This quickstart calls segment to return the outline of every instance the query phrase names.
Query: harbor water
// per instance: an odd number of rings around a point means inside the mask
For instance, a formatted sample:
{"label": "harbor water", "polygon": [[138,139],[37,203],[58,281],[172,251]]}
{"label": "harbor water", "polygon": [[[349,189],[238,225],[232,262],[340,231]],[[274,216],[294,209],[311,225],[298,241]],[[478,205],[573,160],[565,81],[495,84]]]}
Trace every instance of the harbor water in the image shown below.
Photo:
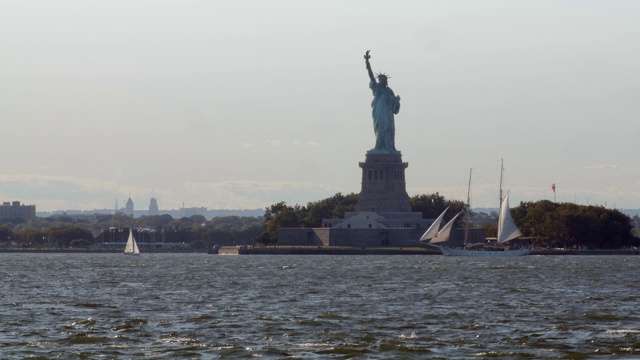
{"label": "harbor water", "polygon": [[117,254],[41,254],[17,253],[0,255],[0,359],[215,359],[265,358],[270,359],[470,359],[478,358],[533,359],[640,359],[640,285],[640,256],[531,256],[507,258],[472,258],[433,256],[302,256],[284,255],[228,256],[197,254],[144,254],[134,257]]}

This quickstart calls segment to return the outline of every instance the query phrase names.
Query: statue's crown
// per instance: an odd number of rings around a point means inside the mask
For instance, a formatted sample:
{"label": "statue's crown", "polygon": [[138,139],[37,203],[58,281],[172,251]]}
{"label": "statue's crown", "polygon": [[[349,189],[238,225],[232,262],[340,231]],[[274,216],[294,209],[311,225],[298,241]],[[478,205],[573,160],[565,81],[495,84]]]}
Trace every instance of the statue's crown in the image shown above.
{"label": "statue's crown", "polygon": [[378,80],[382,79],[382,78],[386,79],[390,78],[390,76],[384,73],[378,73],[377,76]]}

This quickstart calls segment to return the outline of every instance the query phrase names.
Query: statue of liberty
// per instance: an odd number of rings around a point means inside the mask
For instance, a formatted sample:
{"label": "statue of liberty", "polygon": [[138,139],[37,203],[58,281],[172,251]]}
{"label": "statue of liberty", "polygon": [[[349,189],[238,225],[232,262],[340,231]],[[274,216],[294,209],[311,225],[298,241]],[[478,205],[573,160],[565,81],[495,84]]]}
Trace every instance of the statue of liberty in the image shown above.
{"label": "statue of liberty", "polygon": [[364,56],[370,80],[370,87],[373,93],[374,98],[371,103],[374,132],[376,137],[376,141],[375,148],[369,151],[369,153],[400,153],[395,148],[395,135],[394,114],[398,114],[400,107],[400,96],[396,96],[392,90],[388,87],[388,76],[382,72],[377,75],[378,82],[375,78],[369,60],[371,56],[369,54],[370,50],[367,50]]}

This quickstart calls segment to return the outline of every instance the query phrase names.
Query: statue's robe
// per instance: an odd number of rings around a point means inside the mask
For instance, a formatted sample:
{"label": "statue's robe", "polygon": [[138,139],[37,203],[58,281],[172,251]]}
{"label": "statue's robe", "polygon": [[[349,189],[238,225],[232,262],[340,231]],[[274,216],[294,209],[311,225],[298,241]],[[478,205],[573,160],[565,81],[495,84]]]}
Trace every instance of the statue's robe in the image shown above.
{"label": "statue's robe", "polygon": [[392,153],[398,152],[395,148],[395,135],[394,114],[398,114],[400,107],[400,103],[398,99],[390,88],[380,84],[375,81],[370,81],[370,87],[373,93],[374,97],[371,104],[374,130],[376,138],[376,144],[374,150]]}

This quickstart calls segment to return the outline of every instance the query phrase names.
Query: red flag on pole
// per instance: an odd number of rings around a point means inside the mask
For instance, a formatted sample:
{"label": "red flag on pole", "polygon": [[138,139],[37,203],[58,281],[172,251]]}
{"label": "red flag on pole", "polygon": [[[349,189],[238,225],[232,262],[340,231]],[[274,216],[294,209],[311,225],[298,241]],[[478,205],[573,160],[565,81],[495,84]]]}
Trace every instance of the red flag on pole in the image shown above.
{"label": "red flag on pole", "polygon": [[555,194],[556,191],[556,187],[554,182],[551,186],[552,189]]}

